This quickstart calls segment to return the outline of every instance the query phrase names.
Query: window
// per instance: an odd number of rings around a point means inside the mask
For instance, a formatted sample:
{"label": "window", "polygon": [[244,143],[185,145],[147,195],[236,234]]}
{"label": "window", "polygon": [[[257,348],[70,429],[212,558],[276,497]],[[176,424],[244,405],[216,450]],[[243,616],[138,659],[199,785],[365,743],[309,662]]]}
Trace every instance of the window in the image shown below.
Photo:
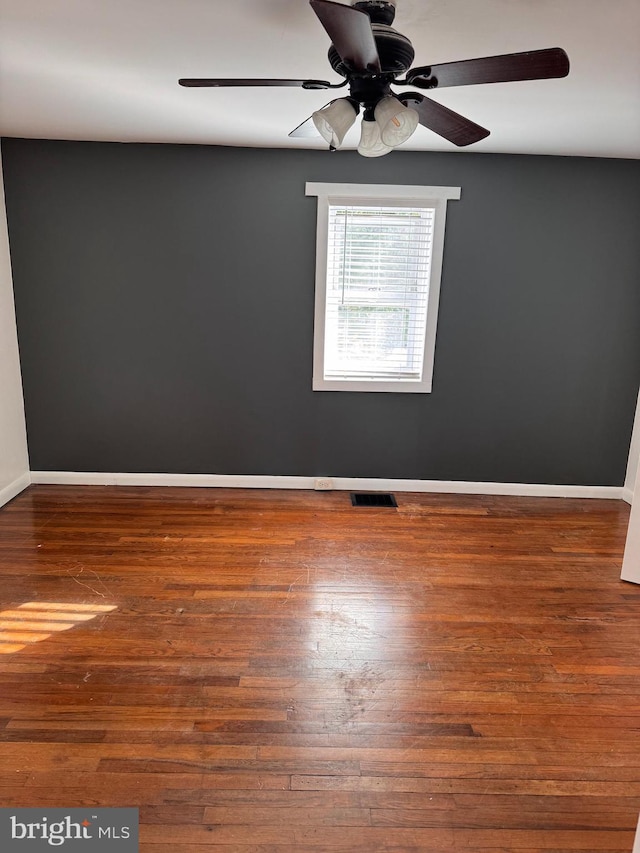
{"label": "window", "polygon": [[307,183],[306,194],[318,196],[318,210],[313,390],[427,392],[431,390],[437,314],[447,199],[460,198],[460,188]]}

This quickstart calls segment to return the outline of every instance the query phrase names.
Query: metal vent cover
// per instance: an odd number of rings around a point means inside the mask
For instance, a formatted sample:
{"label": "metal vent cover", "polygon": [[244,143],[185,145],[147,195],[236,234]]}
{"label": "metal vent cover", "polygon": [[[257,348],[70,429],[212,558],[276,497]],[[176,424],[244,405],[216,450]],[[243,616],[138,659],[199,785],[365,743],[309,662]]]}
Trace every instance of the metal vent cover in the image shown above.
{"label": "metal vent cover", "polygon": [[387,493],[351,493],[351,502],[353,507],[386,507],[393,508],[397,507],[397,503],[393,494]]}

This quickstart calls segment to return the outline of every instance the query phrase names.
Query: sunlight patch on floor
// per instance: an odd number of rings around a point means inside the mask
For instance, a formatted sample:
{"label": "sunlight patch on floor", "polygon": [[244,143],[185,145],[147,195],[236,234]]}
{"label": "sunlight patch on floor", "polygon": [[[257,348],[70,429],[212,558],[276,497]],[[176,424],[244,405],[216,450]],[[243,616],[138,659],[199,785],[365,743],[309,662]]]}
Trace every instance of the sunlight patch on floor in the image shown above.
{"label": "sunlight patch on floor", "polygon": [[42,641],[53,634],[70,629],[78,624],[92,620],[98,616],[115,610],[117,605],[82,604],[51,602],[27,602],[15,608],[0,612],[0,654],[10,654],[21,650],[27,645]]}

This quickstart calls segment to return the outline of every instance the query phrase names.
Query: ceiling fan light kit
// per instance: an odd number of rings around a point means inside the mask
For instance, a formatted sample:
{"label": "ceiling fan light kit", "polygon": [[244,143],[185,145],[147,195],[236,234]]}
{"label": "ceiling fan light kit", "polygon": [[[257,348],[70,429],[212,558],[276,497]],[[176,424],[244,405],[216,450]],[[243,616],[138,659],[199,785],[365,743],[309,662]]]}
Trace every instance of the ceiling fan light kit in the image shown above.
{"label": "ceiling fan light kit", "polygon": [[391,148],[395,147],[405,142],[415,131],[419,122],[419,117],[416,111],[406,106],[393,95],[386,95],[378,101],[374,111],[375,121],[379,124],[382,142]]}
{"label": "ceiling fan light kit", "polygon": [[347,132],[355,122],[358,110],[358,105],[347,98],[342,98],[332,102],[331,104],[312,114],[312,120],[317,130],[333,150],[340,147]]}
{"label": "ceiling fan light kit", "polygon": [[328,57],[332,69],[345,80],[339,83],[309,79],[182,78],[177,82],[186,87],[273,86],[294,86],[306,89],[336,89],[349,85],[349,96],[335,100],[315,113],[292,131],[289,137],[300,138],[321,135],[333,151],[341,146],[361,107],[364,111],[358,153],[372,158],[388,153],[408,139],[420,124],[459,147],[470,145],[488,136],[490,131],[418,92],[393,93],[391,85],[408,85],[427,90],[455,86],[545,79],[566,77],[569,72],[569,61],[564,49],[553,48],[410,68],[414,58],[414,50],[408,38],[394,29],[395,3],[388,0],[355,0],[350,7],[331,0],[309,0],[311,7],[331,40]]}
{"label": "ceiling fan light kit", "polygon": [[360,155],[367,157],[377,157],[382,156],[390,152],[392,148],[384,144],[381,137],[379,124],[372,118],[368,118],[366,113],[361,123],[361,135],[359,144],[357,150]]}

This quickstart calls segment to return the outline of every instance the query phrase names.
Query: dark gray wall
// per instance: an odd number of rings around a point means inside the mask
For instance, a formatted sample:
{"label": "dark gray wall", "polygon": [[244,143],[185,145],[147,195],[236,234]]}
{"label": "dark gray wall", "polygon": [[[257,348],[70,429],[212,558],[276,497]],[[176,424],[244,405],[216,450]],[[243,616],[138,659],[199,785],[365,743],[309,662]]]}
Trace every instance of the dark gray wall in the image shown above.
{"label": "dark gray wall", "polygon": [[[4,139],[2,149],[31,462],[33,470],[319,475],[618,485],[623,483],[640,373],[639,163],[633,161],[448,153],[397,152],[375,161],[351,153]],[[311,391],[316,199],[304,197],[306,180],[462,186],[462,199],[449,205],[433,392],[429,395]]]}

